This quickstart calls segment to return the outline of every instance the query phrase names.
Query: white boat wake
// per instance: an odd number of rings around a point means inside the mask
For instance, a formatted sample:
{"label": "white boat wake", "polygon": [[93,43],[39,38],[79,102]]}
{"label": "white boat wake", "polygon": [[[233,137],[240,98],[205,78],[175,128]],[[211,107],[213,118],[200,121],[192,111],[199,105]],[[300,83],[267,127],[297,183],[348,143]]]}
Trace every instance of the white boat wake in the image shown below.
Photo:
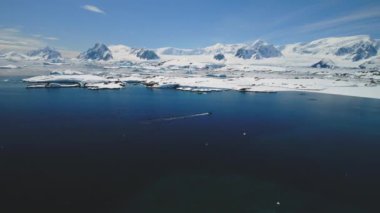
{"label": "white boat wake", "polygon": [[169,121],[180,120],[199,117],[205,116],[209,116],[213,114],[210,112],[206,112],[204,113],[200,113],[188,115],[180,116],[171,117],[155,119],[142,122],[142,123],[147,124],[155,123],[160,122],[165,122]]}

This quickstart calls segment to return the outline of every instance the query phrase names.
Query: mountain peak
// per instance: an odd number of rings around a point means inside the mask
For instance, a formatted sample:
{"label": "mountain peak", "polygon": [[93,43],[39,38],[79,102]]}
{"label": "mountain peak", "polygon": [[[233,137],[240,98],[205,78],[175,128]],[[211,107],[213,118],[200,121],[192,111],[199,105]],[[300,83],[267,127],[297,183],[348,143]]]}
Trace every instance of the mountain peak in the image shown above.
{"label": "mountain peak", "polygon": [[62,60],[62,56],[60,52],[59,52],[54,48],[52,48],[48,46],[46,46],[46,47],[28,52],[27,55],[31,57],[39,57],[45,60],[57,61],[61,61]]}
{"label": "mountain peak", "polygon": [[236,57],[244,59],[258,59],[267,58],[278,57],[282,55],[280,50],[275,47],[275,46],[266,42],[262,40],[256,40],[256,41],[243,47],[238,49],[235,55]]}
{"label": "mountain peak", "polygon": [[89,49],[85,52],[82,52],[78,57],[79,59],[92,60],[102,60],[106,61],[112,59],[113,59],[113,57],[110,50],[105,44],[101,43],[96,43],[93,47]]}
{"label": "mountain peak", "polygon": [[150,50],[142,48],[143,49],[137,49],[136,54],[137,57],[141,59],[150,60],[155,60],[159,59],[159,56],[152,50]]}
{"label": "mountain peak", "polygon": [[253,45],[265,45],[269,44],[265,41],[260,39],[255,40],[252,44]]}

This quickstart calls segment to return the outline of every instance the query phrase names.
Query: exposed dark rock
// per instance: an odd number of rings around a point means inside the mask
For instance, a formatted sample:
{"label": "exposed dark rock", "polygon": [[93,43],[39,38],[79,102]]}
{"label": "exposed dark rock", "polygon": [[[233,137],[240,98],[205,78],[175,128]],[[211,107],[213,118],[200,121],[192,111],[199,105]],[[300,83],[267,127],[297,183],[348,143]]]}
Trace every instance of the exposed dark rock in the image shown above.
{"label": "exposed dark rock", "polygon": [[225,56],[223,54],[219,53],[219,54],[214,55],[214,59],[220,61],[225,59]]}

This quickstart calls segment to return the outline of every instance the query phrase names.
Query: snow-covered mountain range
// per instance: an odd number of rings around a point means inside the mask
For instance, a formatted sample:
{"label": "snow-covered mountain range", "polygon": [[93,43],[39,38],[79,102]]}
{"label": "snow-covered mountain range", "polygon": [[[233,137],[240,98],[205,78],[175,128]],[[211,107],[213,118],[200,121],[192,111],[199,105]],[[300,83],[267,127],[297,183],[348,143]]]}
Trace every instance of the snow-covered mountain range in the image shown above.
{"label": "snow-covered mountain range", "polygon": [[277,46],[261,40],[246,43],[234,44],[216,44],[205,48],[185,49],[168,47],[155,49],[135,48],[123,45],[107,45],[98,43],[75,58],[65,58],[65,63],[57,63],[57,59],[61,59],[61,53],[51,48],[45,48],[23,54],[15,52],[11,52],[0,55],[0,69],[2,73],[9,74],[43,74],[23,80],[29,84],[27,88],[78,87],[93,89],[120,89],[129,83],[140,83],[148,87],[157,88],[171,88],[183,91],[202,92],[233,90],[249,92],[305,91],[354,96],[380,99],[380,42],[367,36],[350,36],[319,39],[314,41]]}
{"label": "snow-covered mountain range", "polygon": [[0,58],[10,61],[15,62],[19,61],[26,60],[29,58],[27,55],[20,53],[12,51],[1,55],[0,54]]}
{"label": "snow-covered mountain range", "polygon": [[[274,45],[261,40],[253,42],[234,44],[224,44],[218,43],[214,45],[203,48],[189,49],[183,49],[172,47],[168,47],[155,49],[135,48],[123,45],[108,45],[98,43],[79,55],[76,59],[87,61],[106,62],[129,61],[133,63],[143,62],[148,60],[159,61],[167,66],[177,65],[180,66],[186,66],[190,64],[194,66],[206,67],[212,64],[222,64],[226,65],[235,64],[260,64],[284,66],[311,66],[321,62],[321,68],[347,67],[377,67],[380,48],[380,40],[373,39],[365,35],[341,37],[333,37],[320,39],[304,43],[298,43],[279,46]],[[58,51],[49,47],[48,47],[22,54],[15,52],[11,52],[1,55],[0,58],[11,61],[34,60],[42,60],[52,62],[62,62],[63,58]]]}
{"label": "snow-covered mountain range", "polygon": [[180,56],[211,55],[215,56],[218,55],[220,56],[216,58],[219,58],[223,55],[233,55],[238,58],[247,59],[258,59],[267,58],[278,57],[282,55],[280,50],[273,45],[261,40],[258,40],[252,43],[232,44],[224,44],[218,43],[214,45],[208,47],[195,49],[183,49],[168,47],[164,48],[160,48],[156,50],[159,55],[174,56]]}
{"label": "snow-covered mountain range", "polygon": [[[273,45],[261,40],[249,43],[231,44],[223,44],[219,43],[205,48],[187,49],[168,47],[148,50],[144,49],[137,49],[122,45],[113,45],[109,46],[115,60],[119,61],[122,60],[136,61],[147,60],[154,60],[167,61],[166,65],[210,64],[216,63],[231,64],[248,64],[257,63],[261,64],[292,65],[311,66],[321,61],[325,62],[327,61],[335,66],[321,66],[327,68],[340,67],[356,67],[374,58],[379,55],[380,41],[373,39],[366,35],[324,38],[305,43],[298,43],[279,46]],[[153,57],[140,57],[136,52],[145,50],[150,53]],[[377,60],[371,63],[377,63]]]}
{"label": "snow-covered mountain range", "polygon": [[64,60],[60,52],[57,50],[53,48],[47,46],[47,47],[30,51],[26,53],[22,53],[14,52],[14,51],[6,53],[2,55],[0,55],[0,59],[1,58],[11,61],[21,61],[25,60],[30,61],[43,61],[53,63],[62,63]]}
{"label": "snow-covered mountain range", "polygon": [[127,61],[146,60],[156,60],[160,58],[156,53],[154,50],[151,50],[143,48],[133,48],[123,45],[111,45],[113,46],[109,46],[115,60],[120,61]]}
{"label": "snow-covered mountain range", "polygon": [[45,48],[34,50],[27,53],[28,56],[31,57],[35,57],[50,61],[56,62],[60,61],[59,62],[63,60],[61,53],[54,49],[49,47],[45,47]]}
{"label": "snow-covered mountain range", "polygon": [[308,43],[301,43],[286,45],[284,46],[283,51],[284,54],[312,55],[321,56],[339,56],[345,59],[355,61],[359,61],[363,59],[367,59],[377,55],[379,50],[379,41],[372,39],[369,36],[364,35],[360,36],[338,37],[319,39]]}

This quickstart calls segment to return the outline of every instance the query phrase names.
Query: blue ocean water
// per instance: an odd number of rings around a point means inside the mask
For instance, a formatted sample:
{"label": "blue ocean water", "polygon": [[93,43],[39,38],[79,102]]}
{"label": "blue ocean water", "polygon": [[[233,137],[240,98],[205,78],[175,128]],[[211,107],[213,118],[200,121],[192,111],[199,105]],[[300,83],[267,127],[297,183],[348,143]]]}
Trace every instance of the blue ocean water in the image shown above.
{"label": "blue ocean water", "polygon": [[[78,88],[64,89],[26,89],[19,78],[0,78],[0,212],[219,212],[379,212],[378,199],[380,195],[380,100],[319,94],[292,92],[265,94],[227,92],[200,94],[170,90],[154,90],[136,85],[128,85],[125,89],[112,91],[92,91]],[[212,115],[193,117],[185,116],[207,112]]]}

